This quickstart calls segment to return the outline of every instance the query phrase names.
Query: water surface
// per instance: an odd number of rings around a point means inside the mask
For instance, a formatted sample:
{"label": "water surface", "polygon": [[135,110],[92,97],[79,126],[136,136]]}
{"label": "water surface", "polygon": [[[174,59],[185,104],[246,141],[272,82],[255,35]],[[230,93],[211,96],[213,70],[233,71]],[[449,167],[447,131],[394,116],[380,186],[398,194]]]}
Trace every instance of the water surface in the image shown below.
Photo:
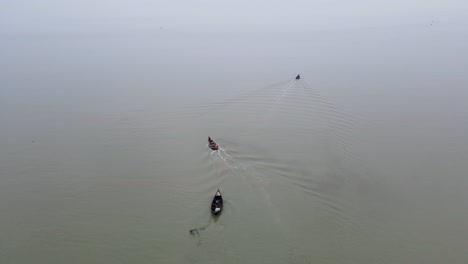
{"label": "water surface", "polygon": [[[170,32],[106,36],[86,35],[11,36],[2,43],[0,118],[2,129],[0,136],[0,259],[2,263],[370,263],[466,263],[468,238],[468,185],[466,157],[468,152],[468,111],[465,105],[467,78],[464,70],[467,66],[466,35],[455,27],[422,27],[309,32],[300,34],[185,34]],[[219,218],[209,215],[211,198],[219,187],[224,196],[226,207]],[[222,147],[214,153],[206,147],[208,135]],[[197,228],[198,234],[191,236],[189,230]],[[303,79],[293,79],[300,72]]]}

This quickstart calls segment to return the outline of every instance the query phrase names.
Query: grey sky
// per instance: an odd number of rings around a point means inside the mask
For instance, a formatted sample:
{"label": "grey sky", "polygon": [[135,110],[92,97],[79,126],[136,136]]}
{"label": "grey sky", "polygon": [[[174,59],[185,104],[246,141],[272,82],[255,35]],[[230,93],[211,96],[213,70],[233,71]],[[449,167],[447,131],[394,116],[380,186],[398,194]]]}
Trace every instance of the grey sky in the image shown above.
{"label": "grey sky", "polygon": [[230,1],[209,0],[197,1],[151,1],[147,0],[133,1],[112,0],[98,1],[85,0],[79,1],[39,0],[26,0],[11,1],[1,0],[0,5],[0,33],[7,34],[91,32],[141,30],[165,29],[177,31],[221,31],[225,32],[236,31],[298,31],[339,29],[382,26],[417,25],[429,23],[433,20],[449,23],[466,23],[465,15],[468,11],[468,2],[459,0],[443,1],[425,0],[407,1],[403,0],[389,1],[342,1],[331,0],[307,1],[303,0],[287,1],[248,1],[244,0]]}

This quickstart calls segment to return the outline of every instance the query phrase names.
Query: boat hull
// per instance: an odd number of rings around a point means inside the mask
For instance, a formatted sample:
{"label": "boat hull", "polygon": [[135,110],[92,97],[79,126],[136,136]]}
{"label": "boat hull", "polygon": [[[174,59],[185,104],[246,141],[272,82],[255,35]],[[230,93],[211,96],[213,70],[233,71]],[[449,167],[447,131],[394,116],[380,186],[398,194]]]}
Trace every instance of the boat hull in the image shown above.
{"label": "boat hull", "polygon": [[222,212],[223,208],[223,199],[221,194],[219,190],[218,190],[213,198],[211,205],[211,211],[213,215],[218,215]]}

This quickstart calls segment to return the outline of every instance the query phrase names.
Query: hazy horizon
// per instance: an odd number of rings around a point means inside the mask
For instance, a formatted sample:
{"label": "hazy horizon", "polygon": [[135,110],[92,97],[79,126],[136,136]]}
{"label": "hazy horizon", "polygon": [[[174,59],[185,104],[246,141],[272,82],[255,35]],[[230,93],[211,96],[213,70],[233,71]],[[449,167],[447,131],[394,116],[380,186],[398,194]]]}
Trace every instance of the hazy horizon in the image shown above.
{"label": "hazy horizon", "polygon": [[[468,167],[466,160],[468,149],[468,74],[468,2],[456,1],[315,1],[199,2],[123,1],[1,1],[0,6],[0,164],[0,262],[4,264],[49,263],[293,263],[466,263],[468,238]],[[218,187],[224,195],[225,207],[220,217],[211,217],[209,204]],[[206,137],[211,136],[221,147],[214,153],[207,146]]]}
{"label": "hazy horizon", "polygon": [[184,2],[142,1],[86,1],[74,2],[50,1],[4,1],[0,7],[0,34],[18,35],[25,34],[78,34],[117,33],[133,31],[155,31],[164,30],[176,32],[301,32],[367,28],[435,25],[467,26],[466,12],[468,11],[468,3],[461,1],[388,1],[384,2],[366,1],[351,2],[341,1],[294,1],[286,3],[282,1],[237,1],[233,4],[215,1]]}

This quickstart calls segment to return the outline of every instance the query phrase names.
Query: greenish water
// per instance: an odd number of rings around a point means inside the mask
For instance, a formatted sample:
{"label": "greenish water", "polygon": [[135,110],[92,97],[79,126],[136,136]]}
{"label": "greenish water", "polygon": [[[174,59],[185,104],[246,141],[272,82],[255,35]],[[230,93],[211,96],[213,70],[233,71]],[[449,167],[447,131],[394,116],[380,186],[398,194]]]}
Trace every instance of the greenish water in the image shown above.
{"label": "greenish water", "polygon": [[[11,37],[3,45],[0,109],[0,263],[374,263],[466,263],[468,256],[465,249],[468,242],[468,185],[466,157],[468,152],[468,112],[465,104],[467,79],[463,70],[467,67],[466,37],[455,31],[423,28],[385,32],[375,30],[263,36],[195,35],[162,34],[153,36],[82,37]],[[220,217],[212,218],[209,204],[218,187],[224,195],[225,207]],[[215,153],[206,147],[209,135],[222,147]],[[198,234],[191,236],[188,230],[199,229]],[[302,80],[293,79],[300,72]]]}

